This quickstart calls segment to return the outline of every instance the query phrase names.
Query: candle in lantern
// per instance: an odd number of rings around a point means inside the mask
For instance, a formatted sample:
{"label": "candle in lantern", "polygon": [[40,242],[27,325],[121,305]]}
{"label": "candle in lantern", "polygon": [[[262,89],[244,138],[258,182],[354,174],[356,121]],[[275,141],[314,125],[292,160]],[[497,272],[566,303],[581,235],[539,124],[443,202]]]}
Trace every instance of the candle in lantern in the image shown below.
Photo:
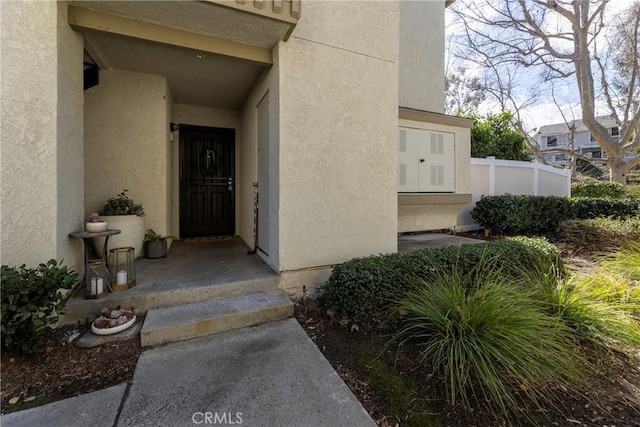
{"label": "candle in lantern", "polygon": [[103,282],[103,278],[101,277],[95,277],[91,279],[91,295],[98,295],[103,293],[104,289]]}
{"label": "candle in lantern", "polygon": [[127,284],[127,272],[124,270],[119,270],[117,273],[117,285],[123,285]]}

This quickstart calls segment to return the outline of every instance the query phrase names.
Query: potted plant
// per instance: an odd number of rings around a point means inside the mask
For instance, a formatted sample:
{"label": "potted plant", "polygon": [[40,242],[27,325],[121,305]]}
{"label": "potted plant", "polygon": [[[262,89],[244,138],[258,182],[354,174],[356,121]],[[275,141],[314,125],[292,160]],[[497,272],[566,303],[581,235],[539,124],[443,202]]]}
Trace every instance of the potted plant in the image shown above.
{"label": "potted plant", "polygon": [[167,240],[169,239],[174,240],[178,237],[170,235],[164,236],[157,233],[152,229],[148,229],[145,235],[144,242],[144,250],[146,258],[154,259],[166,257],[167,253]]}
{"label": "potted plant", "polygon": [[87,217],[87,221],[85,225],[85,228],[87,232],[97,233],[107,231],[108,227],[108,223],[100,218],[99,214],[97,212],[93,212]]}
{"label": "potted plant", "polygon": [[[121,230],[121,233],[113,236],[109,239],[108,246],[108,250],[119,247],[133,247],[135,251],[135,256],[138,257],[142,254],[142,247],[145,233],[144,220],[144,210],[142,204],[137,203],[128,196],[128,190],[125,189],[115,197],[107,199],[107,201],[101,212],[100,219],[109,223],[111,229]],[[94,245],[100,254],[104,243],[104,238],[94,238]]]}
{"label": "potted plant", "polygon": [[112,335],[127,329],[135,323],[137,318],[132,310],[120,309],[120,308],[113,310],[106,308],[101,311],[101,315],[91,324],[91,329],[94,334],[101,335]]}

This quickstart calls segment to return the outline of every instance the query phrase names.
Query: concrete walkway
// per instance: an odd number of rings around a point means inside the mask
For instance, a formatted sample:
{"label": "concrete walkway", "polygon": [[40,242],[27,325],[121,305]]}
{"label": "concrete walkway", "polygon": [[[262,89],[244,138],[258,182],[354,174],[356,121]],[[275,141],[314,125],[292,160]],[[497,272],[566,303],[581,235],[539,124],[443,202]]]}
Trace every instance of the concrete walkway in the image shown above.
{"label": "concrete walkway", "polygon": [[145,351],[140,357],[130,387],[125,384],[23,411],[2,416],[0,420],[3,427],[20,426],[30,427],[45,426],[184,426],[207,425],[278,426],[376,426],[373,421],[349,389],[299,325],[294,318],[260,326],[172,344]]}

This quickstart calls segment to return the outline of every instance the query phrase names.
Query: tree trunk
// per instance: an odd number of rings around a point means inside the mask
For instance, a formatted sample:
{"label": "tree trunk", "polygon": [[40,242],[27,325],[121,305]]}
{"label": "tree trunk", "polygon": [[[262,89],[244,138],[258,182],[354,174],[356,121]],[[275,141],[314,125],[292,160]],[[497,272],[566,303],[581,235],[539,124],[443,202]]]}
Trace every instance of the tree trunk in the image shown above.
{"label": "tree trunk", "polygon": [[610,181],[620,183],[624,185],[626,184],[626,166],[624,160],[624,154],[618,154],[620,155],[609,156],[607,163],[609,167],[610,171]]}

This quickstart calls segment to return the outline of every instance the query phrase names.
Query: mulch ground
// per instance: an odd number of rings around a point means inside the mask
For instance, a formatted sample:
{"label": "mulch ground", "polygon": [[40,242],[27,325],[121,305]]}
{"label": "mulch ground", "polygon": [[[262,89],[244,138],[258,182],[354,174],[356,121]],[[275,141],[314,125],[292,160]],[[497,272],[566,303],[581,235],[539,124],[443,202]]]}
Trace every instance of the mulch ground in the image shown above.
{"label": "mulch ground", "polygon": [[[377,332],[363,327],[356,329],[340,323],[339,319],[330,316],[318,300],[300,301],[296,306],[296,317],[298,321],[379,426],[483,426],[506,425],[506,420],[497,420],[484,408],[475,408],[472,415],[450,408],[443,398],[443,384],[439,383],[434,374],[416,362],[418,353],[392,346],[386,350],[382,350],[391,335],[390,331]],[[592,384],[592,391],[583,391],[586,397],[581,397],[564,390],[557,390],[557,408],[549,407],[542,412],[531,408],[532,420],[516,420],[517,425],[540,426],[621,426],[640,427],[640,367],[620,353],[614,357],[611,366],[602,366],[602,372]]]}
{"label": "mulch ground", "polygon": [[3,413],[7,413],[102,389],[128,381],[132,379],[135,366],[142,350],[138,339],[110,343],[87,349],[78,347],[68,339],[76,332],[83,335],[89,327],[71,326],[49,331],[47,335],[48,346],[40,354],[24,355],[3,351],[0,359],[1,383],[0,402]]}

